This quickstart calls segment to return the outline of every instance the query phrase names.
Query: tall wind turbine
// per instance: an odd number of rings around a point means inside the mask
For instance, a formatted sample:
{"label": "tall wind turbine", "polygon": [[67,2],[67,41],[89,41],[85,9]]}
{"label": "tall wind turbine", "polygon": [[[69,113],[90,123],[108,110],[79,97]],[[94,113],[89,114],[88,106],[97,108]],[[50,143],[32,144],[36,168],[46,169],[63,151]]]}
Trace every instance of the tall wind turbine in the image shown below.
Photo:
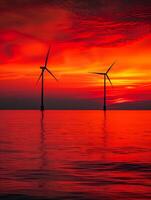
{"label": "tall wind turbine", "polygon": [[47,67],[48,59],[50,51],[50,47],[49,46],[48,52],[47,52],[44,66],[40,66],[41,72],[41,73],[37,81],[38,82],[41,78],[41,110],[44,110],[44,75],[46,70],[57,82],[58,80],[57,79],[53,74]]}
{"label": "tall wind turbine", "polygon": [[91,72],[92,74],[103,75],[104,77],[104,107],[103,107],[105,111],[106,109],[106,77],[108,79],[111,85],[112,85],[112,83],[108,75],[108,73],[112,67],[115,63],[116,62],[112,63],[112,64],[105,73],[95,72]]}

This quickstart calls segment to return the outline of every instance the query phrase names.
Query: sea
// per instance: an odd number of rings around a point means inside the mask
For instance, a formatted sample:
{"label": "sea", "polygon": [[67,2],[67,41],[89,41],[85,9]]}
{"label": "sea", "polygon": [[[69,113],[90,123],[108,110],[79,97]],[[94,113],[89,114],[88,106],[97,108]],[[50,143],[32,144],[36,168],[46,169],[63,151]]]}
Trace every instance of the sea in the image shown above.
{"label": "sea", "polygon": [[125,111],[109,110],[105,112],[100,110],[46,110],[43,112],[36,110],[0,110],[0,199],[5,200],[60,200],[151,200],[151,111],[141,111],[137,110]]}

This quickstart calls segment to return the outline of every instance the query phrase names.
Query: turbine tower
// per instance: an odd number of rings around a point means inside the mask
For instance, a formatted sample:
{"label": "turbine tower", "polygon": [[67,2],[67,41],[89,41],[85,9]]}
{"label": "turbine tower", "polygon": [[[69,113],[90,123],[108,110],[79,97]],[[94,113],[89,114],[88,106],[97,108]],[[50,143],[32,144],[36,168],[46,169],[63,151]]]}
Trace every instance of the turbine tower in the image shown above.
{"label": "turbine tower", "polygon": [[41,78],[41,108],[39,109],[44,110],[44,75],[46,70],[57,82],[58,80],[57,79],[53,74],[47,67],[48,59],[50,51],[50,47],[49,46],[48,52],[47,52],[44,66],[40,66],[41,72],[41,73],[37,81],[38,82]]}
{"label": "turbine tower", "polygon": [[103,109],[106,110],[106,77],[108,79],[111,85],[112,85],[112,83],[108,75],[108,73],[112,67],[115,63],[116,62],[112,63],[112,64],[105,73],[95,72],[91,72],[92,74],[103,75],[104,77],[104,105]]}

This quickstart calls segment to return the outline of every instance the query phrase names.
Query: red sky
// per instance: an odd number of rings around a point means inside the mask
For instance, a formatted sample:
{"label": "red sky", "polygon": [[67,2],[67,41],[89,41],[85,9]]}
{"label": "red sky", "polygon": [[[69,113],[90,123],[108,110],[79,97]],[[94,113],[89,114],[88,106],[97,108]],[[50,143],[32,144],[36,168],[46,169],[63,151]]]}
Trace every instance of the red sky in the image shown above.
{"label": "red sky", "polygon": [[50,44],[51,46],[51,53],[49,58],[48,67],[55,75],[59,80],[58,84],[52,77],[46,74],[45,79],[45,100],[47,108],[98,108],[102,107],[103,101],[103,78],[89,73],[87,73],[93,71],[104,72],[116,59],[116,62],[109,74],[114,86],[113,88],[108,84],[107,92],[109,108],[151,109],[151,97],[150,93],[151,87],[151,61],[150,57],[151,43],[151,13],[150,15],[151,5],[150,1],[144,1],[134,0],[130,2],[126,1],[96,0],[91,1],[77,0],[55,0],[51,1],[45,0],[42,1],[38,0],[1,0],[0,7],[1,14],[0,19],[0,90],[1,94],[0,103],[0,108],[38,108],[40,101],[40,84],[36,87],[36,81],[40,73],[40,66],[44,64],[45,55]]}

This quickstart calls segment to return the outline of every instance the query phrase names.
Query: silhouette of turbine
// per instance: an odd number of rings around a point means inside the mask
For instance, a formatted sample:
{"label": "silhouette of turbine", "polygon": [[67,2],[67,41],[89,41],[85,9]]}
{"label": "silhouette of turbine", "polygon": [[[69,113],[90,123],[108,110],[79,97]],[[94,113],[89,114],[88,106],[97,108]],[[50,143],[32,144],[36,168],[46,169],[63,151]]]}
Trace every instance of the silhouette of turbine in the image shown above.
{"label": "silhouette of turbine", "polygon": [[112,85],[112,83],[108,75],[108,73],[112,67],[115,63],[116,62],[112,63],[112,64],[105,73],[94,72],[90,72],[90,73],[99,75],[103,75],[104,77],[104,110],[106,110],[106,77],[108,79],[111,85]]}
{"label": "silhouette of turbine", "polygon": [[44,110],[44,72],[47,71],[57,82],[58,80],[57,79],[47,67],[48,59],[50,51],[50,46],[46,55],[45,64],[45,65],[40,67],[41,71],[41,73],[37,81],[37,84],[41,78],[42,83],[41,81],[41,110]]}

